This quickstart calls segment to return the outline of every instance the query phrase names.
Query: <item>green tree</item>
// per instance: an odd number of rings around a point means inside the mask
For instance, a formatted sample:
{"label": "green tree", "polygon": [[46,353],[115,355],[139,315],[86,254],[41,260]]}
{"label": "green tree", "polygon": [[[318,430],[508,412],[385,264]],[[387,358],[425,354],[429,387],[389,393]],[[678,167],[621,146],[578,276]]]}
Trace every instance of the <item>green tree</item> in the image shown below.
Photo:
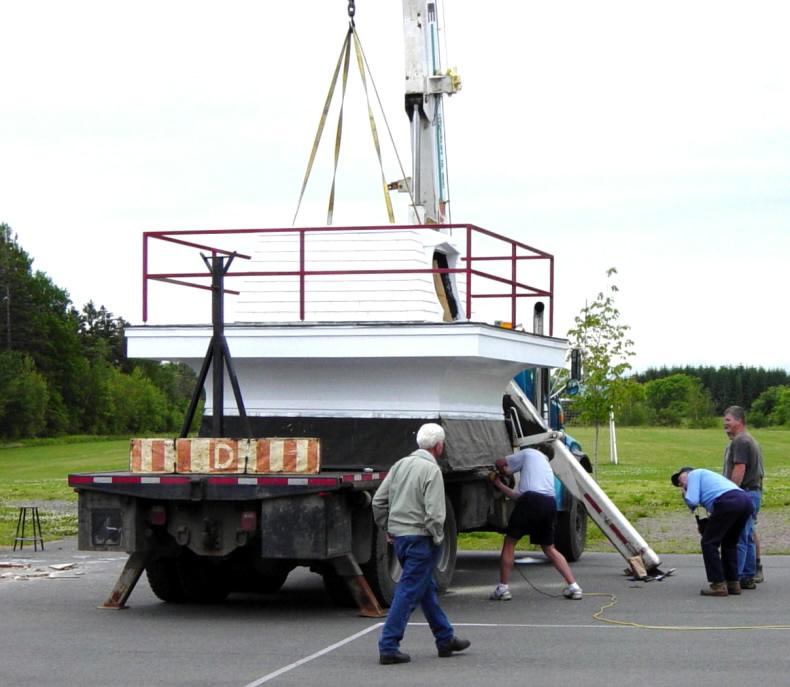
{"label": "green tree", "polygon": [[713,405],[708,392],[702,385],[700,380],[687,374],[679,373],[650,381],[645,384],[645,396],[654,416],[656,424],[664,426],[680,426],[701,427],[710,426],[713,422]]}
{"label": "green tree", "polygon": [[710,366],[696,366],[650,368],[633,376],[637,381],[645,382],[679,373],[689,375],[698,378],[709,392],[713,401],[715,414],[720,415],[729,405],[739,405],[749,410],[754,401],[763,391],[773,386],[790,385],[790,374],[785,370],[777,368],[773,369],[747,367],[741,366],[721,366],[717,368]]}
{"label": "green tree", "polygon": [[[628,335],[630,327],[620,322],[620,312],[615,303],[614,297],[618,290],[617,286],[610,282],[606,290],[599,293],[592,303],[586,304],[574,321],[574,325],[567,333],[572,346],[581,350],[583,358],[582,391],[575,403],[581,413],[582,420],[593,424],[595,428],[594,457],[593,465],[597,468],[600,426],[607,421],[610,410],[614,407],[618,396],[618,388],[622,383],[625,374],[631,367],[629,359],[633,354],[633,342]],[[618,272],[614,267],[607,270],[607,280]]]}
{"label": "green tree", "polygon": [[45,379],[36,369],[30,356],[16,351],[0,351],[0,436],[10,439],[38,436],[44,432],[46,425],[46,412],[49,393]]}
{"label": "green tree", "polygon": [[129,433],[136,435],[161,432],[166,428],[168,417],[168,404],[165,395],[137,369],[127,375],[114,368],[111,386],[111,402],[113,410],[112,416],[114,424],[115,433]]}
{"label": "green tree", "polygon": [[645,392],[645,385],[639,383],[631,378],[623,380],[617,387],[615,404],[617,424],[627,426],[644,426],[652,423],[653,417],[651,410],[647,402]]}
{"label": "green tree", "polygon": [[754,402],[748,415],[749,423],[757,427],[772,425],[790,425],[790,386],[781,385],[770,387],[762,392]]}
{"label": "green tree", "polygon": [[0,262],[7,287],[6,320],[3,332],[7,349],[26,353],[31,357],[39,373],[46,379],[50,398],[47,410],[47,433],[58,433],[62,431],[79,431],[81,409],[80,398],[84,391],[84,375],[86,367],[77,335],[78,324],[67,292],[54,285],[47,275],[32,268],[33,259],[19,246],[8,225],[0,225]]}
{"label": "green tree", "polygon": [[80,312],[73,306],[67,291],[58,287],[42,272],[33,270],[33,260],[23,249],[7,224],[0,224],[0,354],[0,437],[16,437],[70,433],[113,434],[143,432],[174,432],[180,428],[195,382],[193,370],[182,364],[160,364],[144,361],[129,361],[125,358],[123,332],[128,323],[90,300]]}
{"label": "green tree", "polygon": [[79,313],[74,313],[77,319],[79,336],[85,354],[90,358],[101,358],[124,370],[129,371],[124,350],[124,329],[130,324],[122,318],[117,318],[102,305],[97,309],[93,301],[89,301]]}

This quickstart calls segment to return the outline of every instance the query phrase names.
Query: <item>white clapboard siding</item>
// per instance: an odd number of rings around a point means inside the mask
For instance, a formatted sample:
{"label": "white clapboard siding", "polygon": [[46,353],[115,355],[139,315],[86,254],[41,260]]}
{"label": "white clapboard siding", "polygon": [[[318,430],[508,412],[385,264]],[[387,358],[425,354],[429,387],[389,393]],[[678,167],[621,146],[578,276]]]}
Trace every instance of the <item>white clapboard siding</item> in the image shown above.
{"label": "white clapboard siding", "polygon": [[[399,321],[442,321],[443,312],[430,274],[367,274],[363,275],[320,275],[307,277],[305,291],[305,318],[309,321],[355,321],[376,320]],[[305,244],[305,269],[336,271],[358,270],[431,269],[434,247],[441,243],[451,265],[455,264],[454,251],[446,235],[427,231],[372,231],[359,230],[308,233]],[[299,317],[299,277],[275,276],[247,278],[244,282],[236,308],[236,320],[254,322],[277,321],[296,321]],[[297,234],[262,234],[257,240],[252,260],[245,262],[245,270],[270,272],[299,270],[299,242]]]}

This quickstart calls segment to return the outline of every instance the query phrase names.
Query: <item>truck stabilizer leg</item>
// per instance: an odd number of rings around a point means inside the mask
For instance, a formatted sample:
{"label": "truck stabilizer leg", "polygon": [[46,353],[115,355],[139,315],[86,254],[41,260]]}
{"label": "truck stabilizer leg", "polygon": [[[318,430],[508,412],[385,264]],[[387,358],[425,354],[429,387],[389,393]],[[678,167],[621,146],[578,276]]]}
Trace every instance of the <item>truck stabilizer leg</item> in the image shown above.
{"label": "truck stabilizer leg", "polygon": [[551,463],[554,472],[566,488],[583,503],[590,517],[628,563],[635,555],[640,557],[647,572],[652,573],[660,564],[660,559],[591,476],[585,470],[563,442],[560,433],[551,433],[556,436],[552,444],[554,451],[554,457]]}
{"label": "truck stabilizer leg", "polygon": [[559,479],[584,505],[589,515],[626,561],[636,556],[640,556],[647,571],[657,568],[660,563],[660,559],[617,507],[588,473],[584,469],[561,440],[557,438],[553,443],[555,453],[552,466]]}
{"label": "truck stabilizer leg", "polygon": [[358,607],[361,616],[375,618],[386,617],[386,612],[380,606],[353,555],[348,554],[331,560],[337,574],[344,579]]}
{"label": "truck stabilizer leg", "polygon": [[148,552],[142,551],[131,553],[109,597],[99,608],[104,609],[121,610],[127,608],[125,603],[136,585],[144,569],[148,559]]}

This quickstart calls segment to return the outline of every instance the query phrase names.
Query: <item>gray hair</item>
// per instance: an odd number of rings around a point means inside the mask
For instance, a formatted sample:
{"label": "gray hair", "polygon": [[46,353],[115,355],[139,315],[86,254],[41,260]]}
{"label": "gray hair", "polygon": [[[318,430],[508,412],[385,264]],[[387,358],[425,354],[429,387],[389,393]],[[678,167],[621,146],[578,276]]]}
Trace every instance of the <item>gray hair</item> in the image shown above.
{"label": "gray hair", "polygon": [[445,431],[441,426],[435,423],[428,423],[421,426],[417,432],[416,441],[419,448],[424,449],[430,449],[434,447],[439,443],[445,441]]}
{"label": "gray hair", "polygon": [[724,416],[729,415],[735,420],[744,424],[746,424],[746,415],[744,409],[739,406],[736,405],[728,407],[724,412]]}

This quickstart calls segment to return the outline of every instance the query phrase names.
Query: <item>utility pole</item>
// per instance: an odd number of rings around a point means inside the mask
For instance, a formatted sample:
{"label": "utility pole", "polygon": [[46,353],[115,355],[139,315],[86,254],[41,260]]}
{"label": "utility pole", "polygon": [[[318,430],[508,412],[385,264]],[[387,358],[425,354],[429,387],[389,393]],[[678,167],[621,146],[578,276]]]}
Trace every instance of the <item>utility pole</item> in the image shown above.
{"label": "utility pole", "polygon": [[6,342],[7,350],[11,350],[12,343],[11,332],[11,304],[10,281],[10,263],[9,259],[10,243],[10,227],[7,225],[0,225],[3,252],[3,274],[5,285],[5,292],[3,299],[5,304],[6,318]]}

